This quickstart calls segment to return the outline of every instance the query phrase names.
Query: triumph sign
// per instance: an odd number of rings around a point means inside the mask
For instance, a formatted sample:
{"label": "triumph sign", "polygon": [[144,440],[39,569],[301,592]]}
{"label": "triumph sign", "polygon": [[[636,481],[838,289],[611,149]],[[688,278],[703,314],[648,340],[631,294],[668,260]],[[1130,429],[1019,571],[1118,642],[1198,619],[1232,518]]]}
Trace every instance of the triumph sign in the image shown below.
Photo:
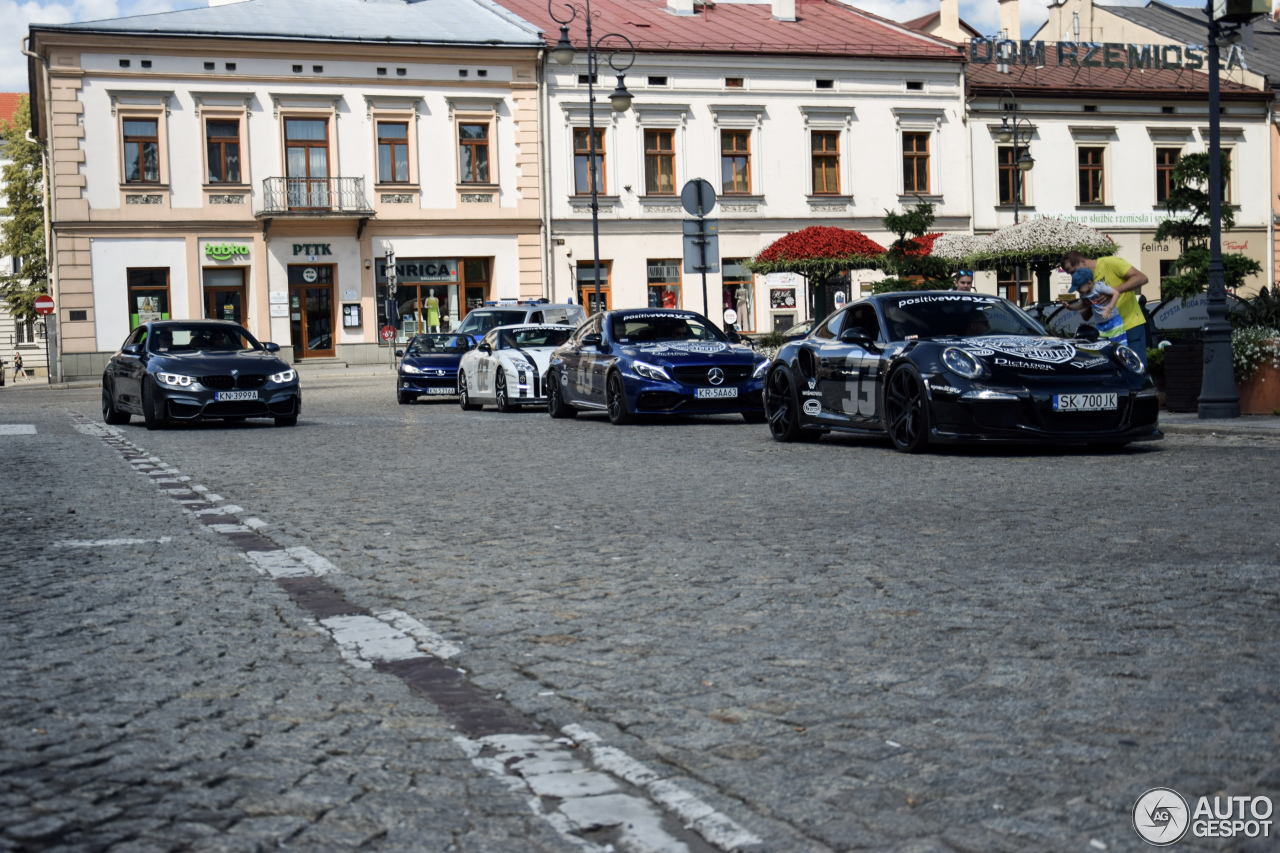
{"label": "triumph sign", "polygon": [[[1138,44],[1083,42],[1052,42],[978,37],[970,40],[970,62],[977,64],[1019,65],[1041,67],[1052,61],[1058,66],[1128,69],[1180,69],[1195,70],[1204,68],[1207,62],[1207,47],[1199,44]],[[1228,71],[1236,67],[1248,70],[1242,49],[1233,43],[1221,68]]]}

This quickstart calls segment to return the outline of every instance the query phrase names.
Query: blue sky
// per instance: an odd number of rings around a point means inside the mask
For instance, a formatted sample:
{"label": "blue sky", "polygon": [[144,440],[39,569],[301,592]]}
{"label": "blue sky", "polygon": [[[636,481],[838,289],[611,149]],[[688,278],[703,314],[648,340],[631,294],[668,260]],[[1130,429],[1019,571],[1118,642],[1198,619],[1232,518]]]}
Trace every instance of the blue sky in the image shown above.
{"label": "blue sky", "polygon": [[[208,0],[0,0],[0,21],[12,22],[6,29],[15,35],[0,42],[0,91],[25,91],[27,87],[26,64],[18,49],[16,33],[24,31],[31,22],[58,23],[94,20],[204,6]],[[908,20],[937,10],[939,0],[845,0],[853,5],[894,20]],[[993,32],[998,29],[999,15],[998,0],[961,0],[961,16],[981,32]],[[1046,18],[1047,0],[1019,0],[1024,33],[1030,35]],[[1143,5],[1147,0],[1100,0],[1109,4]],[[1193,5],[1183,0],[1171,0],[1180,5]]]}

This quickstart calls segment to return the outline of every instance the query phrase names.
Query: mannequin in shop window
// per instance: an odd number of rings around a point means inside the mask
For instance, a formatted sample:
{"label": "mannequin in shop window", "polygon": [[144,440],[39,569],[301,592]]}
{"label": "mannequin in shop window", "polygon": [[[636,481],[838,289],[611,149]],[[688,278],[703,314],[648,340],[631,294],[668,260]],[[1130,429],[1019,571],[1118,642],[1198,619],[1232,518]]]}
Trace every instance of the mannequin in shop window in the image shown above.
{"label": "mannequin in shop window", "polygon": [[747,287],[741,286],[735,291],[736,311],[738,319],[737,324],[738,331],[748,328],[749,307],[750,293]]}
{"label": "mannequin in shop window", "polygon": [[667,288],[662,291],[662,307],[664,308],[673,309],[677,307],[677,297],[676,293],[673,289]]}
{"label": "mannequin in shop window", "polygon": [[440,326],[440,318],[439,301],[435,294],[435,290],[430,288],[428,297],[425,301],[427,318],[427,323],[428,331],[432,333],[438,333],[441,331]]}

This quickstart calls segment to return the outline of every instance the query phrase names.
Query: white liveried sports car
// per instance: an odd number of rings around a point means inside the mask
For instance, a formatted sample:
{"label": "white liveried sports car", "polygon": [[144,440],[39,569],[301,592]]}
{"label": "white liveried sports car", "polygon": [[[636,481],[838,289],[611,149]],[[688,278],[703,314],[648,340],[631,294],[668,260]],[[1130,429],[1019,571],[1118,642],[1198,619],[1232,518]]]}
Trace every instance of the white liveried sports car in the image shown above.
{"label": "white liveried sports car", "polygon": [[509,412],[526,405],[545,405],[547,396],[541,380],[548,368],[551,353],[568,340],[575,330],[571,326],[546,324],[527,324],[497,327],[489,331],[477,346],[463,355],[458,367],[457,392],[460,405],[465,410],[479,410],[486,404],[494,404],[501,412]]}

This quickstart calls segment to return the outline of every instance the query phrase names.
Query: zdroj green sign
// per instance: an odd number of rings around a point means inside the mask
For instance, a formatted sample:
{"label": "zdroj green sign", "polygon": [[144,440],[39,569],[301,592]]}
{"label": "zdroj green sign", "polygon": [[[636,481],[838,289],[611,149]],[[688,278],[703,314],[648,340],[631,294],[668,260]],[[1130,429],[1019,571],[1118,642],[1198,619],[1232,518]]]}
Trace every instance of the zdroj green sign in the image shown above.
{"label": "zdroj green sign", "polygon": [[241,256],[248,258],[250,254],[250,250],[249,246],[228,244],[207,244],[205,248],[206,256],[214,260],[229,260]]}

